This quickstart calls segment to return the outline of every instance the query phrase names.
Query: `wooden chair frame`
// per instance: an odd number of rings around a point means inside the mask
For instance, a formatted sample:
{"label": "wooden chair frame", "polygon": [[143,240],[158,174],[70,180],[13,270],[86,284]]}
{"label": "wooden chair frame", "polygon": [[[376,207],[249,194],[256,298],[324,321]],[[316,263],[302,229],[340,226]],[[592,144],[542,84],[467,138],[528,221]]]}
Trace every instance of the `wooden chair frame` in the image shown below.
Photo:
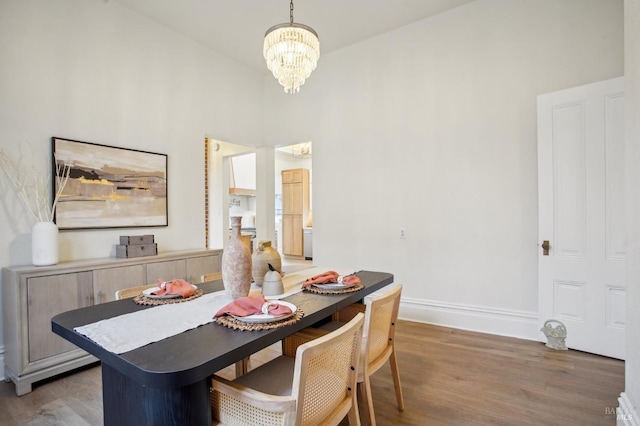
{"label": "wooden chair frame", "polygon": [[[358,366],[364,316],[361,314],[336,331],[307,341],[303,338],[298,339],[293,376],[291,395],[285,396],[268,394],[216,376],[212,379],[212,417],[217,420],[225,421],[228,412],[235,413],[239,416],[250,416],[251,420],[239,420],[230,413],[230,419],[236,424],[243,422],[265,425],[338,425],[344,417],[348,415],[350,425],[360,425],[356,390]],[[323,381],[326,377],[326,370],[316,368],[318,363],[329,364],[347,378],[346,389],[317,385],[317,381]],[[330,406],[323,399],[324,394],[330,394],[334,404]],[[258,368],[270,368],[269,363]],[[341,355],[336,359],[332,354]],[[313,411],[320,407],[321,411]],[[290,349],[295,345],[289,344]]]}
{"label": "wooden chair frame", "polygon": [[371,425],[376,426],[370,380],[370,376],[377,371],[389,360],[392,373],[398,409],[404,411],[404,403],[394,342],[395,338],[395,329],[398,315],[402,285],[398,285],[389,292],[377,297],[370,296],[366,298],[364,304],[352,304],[340,310],[332,316],[333,323],[327,324],[327,329],[305,329],[301,332],[308,336],[321,335],[329,329],[334,329],[343,323],[348,321],[359,313],[365,313],[361,361],[358,377],[358,387],[363,399],[367,403],[368,419]]}
{"label": "wooden chair frame", "polygon": [[135,297],[142,293],[144,290],[158,286],[155,284],[149,284],[147,285],[139,286],[122,289],[116,291],[115,295],[115,299],[118,300]]}

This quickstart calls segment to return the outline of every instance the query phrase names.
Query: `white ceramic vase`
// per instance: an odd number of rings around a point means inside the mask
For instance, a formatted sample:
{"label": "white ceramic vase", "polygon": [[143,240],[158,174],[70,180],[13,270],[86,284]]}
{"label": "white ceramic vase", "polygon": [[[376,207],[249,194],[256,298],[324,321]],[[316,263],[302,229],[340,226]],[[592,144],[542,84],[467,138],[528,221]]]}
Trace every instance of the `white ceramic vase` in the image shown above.
{"label": "white ceramic vase", "polygon": [[58,248],[58,237],[59,231],[57,225],[52,222],[36,222],[32,228],[32,263],[36,266],[44,266],[57,264],[59,259]]}
{"label": "white ceramic vase", "polygon": [[248,246],[242,241],[241,234],[241,216],[233,216],[231,220],[232,229],[231,238],[224,250],[222,255],[221,266],[222,278],[225,290],[230,297],[234,299],[248,296],[250,290],[252,278],[252,263],[251,252]]}
{"label": "white ceramic vase", "polygon": [[265,275],[263,280],[262,291],[263,296],[271,296],[283,294],[284,290],[282,278],[279,271],[268,271]]}

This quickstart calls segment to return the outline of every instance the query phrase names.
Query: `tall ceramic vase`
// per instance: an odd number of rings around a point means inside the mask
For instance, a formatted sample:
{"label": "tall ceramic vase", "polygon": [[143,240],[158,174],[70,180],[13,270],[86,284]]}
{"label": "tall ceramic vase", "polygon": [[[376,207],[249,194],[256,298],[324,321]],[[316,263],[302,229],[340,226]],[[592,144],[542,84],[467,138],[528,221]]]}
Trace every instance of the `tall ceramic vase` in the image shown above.
{"label": "tall ceramic vase", "polygon": [[221,266],[222,272],[222,278],[225,290],[230,297],[234,299],[248,296],[250,289],[252,278],[252,262],[250,248],[241,240],[241,216],[235,216],[231,218],[232,233],[230,239],[222,254]]}
{"label": "tall ceramic vase", "polygon": [[54,265],[58,263],[59,258],[58,251],[58,228],[56,224],[52,222],[36,222],[32,228],[32,261],[33,265],[38,266]]}

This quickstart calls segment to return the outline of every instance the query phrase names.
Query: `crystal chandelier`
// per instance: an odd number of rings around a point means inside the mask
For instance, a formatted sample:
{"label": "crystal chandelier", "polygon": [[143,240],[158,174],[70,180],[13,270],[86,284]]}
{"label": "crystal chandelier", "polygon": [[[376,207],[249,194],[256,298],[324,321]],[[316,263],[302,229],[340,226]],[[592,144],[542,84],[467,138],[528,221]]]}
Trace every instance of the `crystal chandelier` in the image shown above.
{"label": "crystal chandelier", "polygon": [[290,1],[290,22],[276,25],[268,29],[265,35],[263,53],[268,68],[283,87],[286,93],[297,93],[302,85],[316,67],[320,55],[318,34],[310,27],[293,22],[293,0]]}

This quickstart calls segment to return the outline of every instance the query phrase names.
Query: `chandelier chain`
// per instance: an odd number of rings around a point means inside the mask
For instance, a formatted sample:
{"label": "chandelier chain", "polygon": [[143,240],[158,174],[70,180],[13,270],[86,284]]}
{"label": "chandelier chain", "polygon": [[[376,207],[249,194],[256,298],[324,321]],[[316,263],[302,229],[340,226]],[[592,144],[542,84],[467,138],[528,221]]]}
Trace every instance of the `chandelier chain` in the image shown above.
{"label": "chandelier chain", "polygon": [[291,0],[290,3],[290,23],[292,24],[294,22],[293,17],[293,11],[294,9],[293,0]]}

